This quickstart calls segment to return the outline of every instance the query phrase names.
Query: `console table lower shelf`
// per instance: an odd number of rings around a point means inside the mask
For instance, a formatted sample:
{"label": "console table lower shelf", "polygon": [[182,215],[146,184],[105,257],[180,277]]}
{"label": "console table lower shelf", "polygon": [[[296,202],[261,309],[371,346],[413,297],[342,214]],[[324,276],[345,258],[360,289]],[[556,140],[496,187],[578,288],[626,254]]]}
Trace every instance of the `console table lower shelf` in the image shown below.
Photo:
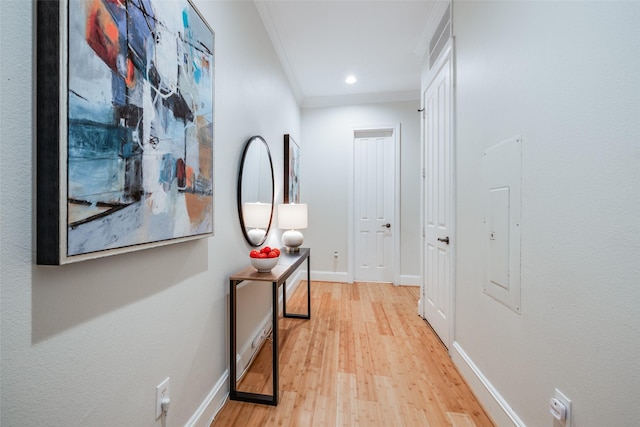
{"label": "console table lower shelf", "polygon": [[[278,405],[278,362],[279,358],[278,321],[279,316],[278,291],[279,287],[283,284],[283,317],[287,318],[310,319],[311,312],[310,289],[310,248],[300,248],[298,252],[289,253],[283,247],[280,257],[279,262],[270,272],[260,273],[254,268],[250,266],[229,277],[230,281],[230,371],[229,379],[230,387],[230,400],[273,405]],[[236,294],[237,286],[244,281],[271,282],[272,288],[272,395],[266,394],[245,392],[237,390],[237,369],[236,362],[237,346],[236,327],[237,321]],[[305,260],[307,261],[307,314],[288,313],[286,307],[286,281]]]}

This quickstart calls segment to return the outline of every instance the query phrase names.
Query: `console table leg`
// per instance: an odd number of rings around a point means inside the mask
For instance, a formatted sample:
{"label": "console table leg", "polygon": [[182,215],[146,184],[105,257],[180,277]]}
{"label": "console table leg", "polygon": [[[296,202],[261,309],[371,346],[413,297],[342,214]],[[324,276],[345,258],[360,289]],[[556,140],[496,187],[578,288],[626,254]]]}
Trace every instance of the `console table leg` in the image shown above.
{"label": "console table leg", "polygon": [[311,290],[310,285],[311,281],[310,270],[310,252],[307,258],[307,300],[308,306],[307,304],[308,309],[307,313],[308,315],[307,319],[311,319]]}
{"label": "console table leg", "polygon": [[272,321],[272,357],[273,391],[273,405],[277,405],[279,396],[278,383],[279,372],[278,370],[279,360],[278,349],[279,345],[278,328],[278,319],[279,315],[278,302],[278,286],[277,282],[273,282],[272,287],[273,310]]}
{"label": "console table leg", "polygon": [[282,284],[283,292],[283,316],[286,317],[288,316],[286,306],[286,299],[287,301],[286,290],[287,284],[285,280]]}
{"label": "console table leg", "polygon": [[229,380],[230,384],[230,398],[233,399],[237,396],[236,380],[237,376],[236,369],[236,282],[232,279],[230,282],[229,302],[230,320],[230,352],[229,356],[230,370]]}

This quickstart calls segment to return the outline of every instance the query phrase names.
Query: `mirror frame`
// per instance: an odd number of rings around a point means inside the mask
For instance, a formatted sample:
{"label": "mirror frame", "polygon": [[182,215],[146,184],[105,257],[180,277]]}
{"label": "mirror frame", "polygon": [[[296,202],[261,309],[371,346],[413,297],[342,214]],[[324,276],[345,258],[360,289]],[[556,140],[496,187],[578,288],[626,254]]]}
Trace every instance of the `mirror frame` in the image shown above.
{"label": "mirror frame", "polygon": [[[240,224],[243,234],[247,243],[253,247],[259,247],[266,241],[272,224],[275,201],[275,180],[273,163],[269,147],[266,141],[260,135],[254,135],[245,143],[240,162],[237,181],[237,205]],[[271,171],[271,186],[272,190],[271,201],[271,206],[269,222],[263,239],[258,243],[253,243],[249,237],[245,223],[242,208],[243,203],[242,198],[242,182],[245,163],[248,150],[252,143],[257,142],[257,141],[262,142],[266,150]]]}

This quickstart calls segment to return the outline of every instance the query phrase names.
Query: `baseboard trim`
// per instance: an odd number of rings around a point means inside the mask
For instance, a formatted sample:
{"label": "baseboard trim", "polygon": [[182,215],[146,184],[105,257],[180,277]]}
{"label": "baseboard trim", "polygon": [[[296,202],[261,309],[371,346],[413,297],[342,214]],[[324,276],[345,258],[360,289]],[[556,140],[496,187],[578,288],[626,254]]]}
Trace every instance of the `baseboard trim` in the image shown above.
{"label": "baseboard trim", "polygon": [[214,386],[205,399],[185,425],[185,427],[209,427],[217,414],[225,403],[229,393],[228,382],[228,370],[226,370]]}
{"label": "baseboard trim", "polygon": [[319,271],[315,271],[311,270],[311,277],[313,281],[335,282],[346,283],[348,282],[348,276],[347,272],[339,272]]}
{"label": "baseboard trim", "polygon": [[[263,343],[268,336],[272,328],[272,313],[270,309],[268,314],[264,317],[258,327],[249,338],[239,349],[236,354],[236,371],[238,375],[242,374],[255,355],[261,347]],[[254,341],[256,344],[255,348],[253,345]]]}
{"label": "baseboard trim", "polygon": [[421,284],[420,276],[406,275],[401,275],[400,278],[400,283],[398,283],[402,286],[420,286]]}
{"label": "baseboard trim", "polygon": [[[185,425],[185,427],[208,427],[213,421],[218,412],[221,410],[228,397],[229,391],[228,383],[229,379],[229,371],[227,369],[195,412]],[[323,272],[311,271],[312,280],[335,282],[347,282],[347,273]],[[306,270],[300,270],[287,281],[287,291],[290,296],[302,280],[306,280]],[[278,311],[282,311],[282,292],[279,296],[280,303]],[[250,350],[250,343],[245,343],[245,347]],[[239,358],[246,359],[249,355],[239,356]],[[267,321],[264,325],[271,322],[269,314]],[[246,353],[241,351],[241,354]]]}
{"label": "baseboard trim", "polygon": [[[237,373],[239,374],[243,373],[246,367],[251,361],[272,329],[272,312],[270,311],[262,320],[248,340],[241,345],[236,355]],[[291,295],[300,284],[302,280],[306,280],[306,271],[298,271],[287,281],[286,288],[288,294]],[[278,301],[279,314],[282,315],[283,305],[283,294],[279,289]],[[256,344],[255,348],[253,345],[254,341]]]}
{"label": "baseboard trim", "polygon": [[462,348],[458,342],[454,341],[450,350],[451,357],[457,368],[482,405],[489,416],[497,426],[505,426],[526,427],[525,423],[522,421],[473,361]]}
{"label": "baseboard trim", "polygon": [[[306,281],[307,277],[307,270],[299,270],[287,280],[287,291],[291,296],[291,292],[297,288],[302,280]],[[282,294],[280,294],[280,300],[279,298],[280,305],[282,302]]]}
{"label": "baseboard trim", "polygon": [[[311,276],[313,281],[335,282],[344,283],[349,283],[348,274],[347,272],[340,272],[318,271],[312,271]],[[399,277],[399,281],[398,285],[405,286],[420,286],[420,276],[406,275],[402,275]],[[306,274],[306,271],[303,272]]]}
{"label": "baseboard trim", "polygon": [[[189,420],[186,422],[185,427],[209,427],[218,413],[222,408],[228,398],[229,390],[228,386],[229,376],[229,370],[227,369],[220,378]],[[348,282],[348,276],[346,272],[333,272],[311,271],[312,280],[332,282]],[[294,275],[287,283],[287,291],[290,295],[300,283],[301,280],[306,280],[306,270],[301,270]],[[413,285],[412,281],[414,277],[419,281],[419,276],[405,276],[401,276],[402,285]],[[476,367],[460,347],[457,351],[461,353],[461,357],[469,360],[470,366]],[[282,311],[282,294],[280,293],[279,298],[280,302],[279,307]],[[525,427],[523,423],[515,424],[519,427]],[[452,346],[459,347],[456,342]],[[462,373],[464,370],[459,367]],[[270,323],[270,317],[267,323]]]}

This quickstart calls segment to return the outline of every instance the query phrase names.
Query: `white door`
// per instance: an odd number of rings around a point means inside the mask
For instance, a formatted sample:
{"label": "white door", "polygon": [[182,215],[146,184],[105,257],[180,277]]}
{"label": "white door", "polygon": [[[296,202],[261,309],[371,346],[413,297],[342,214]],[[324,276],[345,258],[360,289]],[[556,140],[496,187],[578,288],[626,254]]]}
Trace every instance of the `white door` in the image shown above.
{"label": "white door", "polygon": [[355,255],[355,281],[393,282],[394,273],[393,268],[394,263],[393,236],[397,231],[394,217],[395,187],[395,144],[392,130],[380,130],[376,131],[359,131],[355,133],[354,145],[354,175]]}
{"label": "white door", "polygon": [[447,58],[424,94],[424,124],[423,128],[424,154],[424,204],[423,208],[425,233],[424,246],[424,264],[422,306],[422,316],[429,322],[444,344],[448,347],[450,342],[452,294],[452,256],[451,252],[452,238],[451,233],[453,193],[451,103],[452,96],[451,85],[451,61]]}

